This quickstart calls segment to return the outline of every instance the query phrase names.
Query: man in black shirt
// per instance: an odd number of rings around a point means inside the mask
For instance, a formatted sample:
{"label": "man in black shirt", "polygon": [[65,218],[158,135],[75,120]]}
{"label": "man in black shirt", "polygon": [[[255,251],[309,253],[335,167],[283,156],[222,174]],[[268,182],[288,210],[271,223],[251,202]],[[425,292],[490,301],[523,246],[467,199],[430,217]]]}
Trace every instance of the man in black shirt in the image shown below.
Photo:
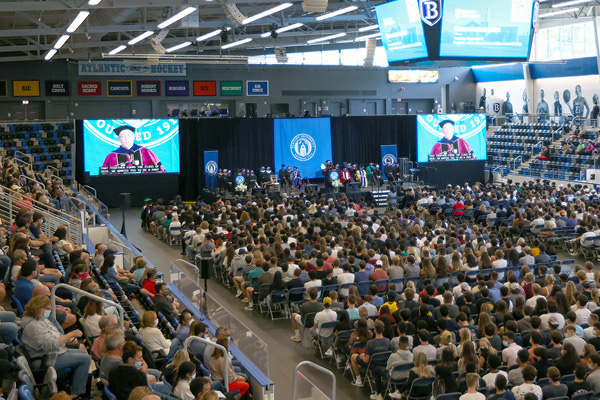
{"label": "man in black shirt", "polygon": [[131,391],[137,387],[142,386],[149,386],[145,373],[140,370],[143,364],[143,350],[141,346],[136,345],[124,347],[123,357],[122,358],[124,363],[112,369],[109,374],[109,390],[116,396],[117,400],[126,400],[129,398]]}

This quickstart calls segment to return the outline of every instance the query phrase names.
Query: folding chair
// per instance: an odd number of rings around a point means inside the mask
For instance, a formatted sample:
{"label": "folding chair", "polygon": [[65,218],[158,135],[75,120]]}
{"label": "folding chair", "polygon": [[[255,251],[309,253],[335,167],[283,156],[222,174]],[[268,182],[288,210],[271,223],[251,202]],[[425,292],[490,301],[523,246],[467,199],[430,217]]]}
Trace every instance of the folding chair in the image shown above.
{"label": "folding chair", "polygon": [[436,378],[419,378],[414,380],[409,391],[408,396],[408,400],[426,400],[430,398],[430,394],[423,396],[416,396],[414,392],[417,390],[423,390],[427,388],[431,388],[435,379]]}
{"label": "folding chair", "polygon": [[27,385],[23,385],[18,389],[19,399],[22,400],[36,400],[32,393]]}
{"label": "folding chair", "polygon": [[456,392],[458,393],[453,393],[439,394],[436,398],[436,400],[458,400],[462,395],[462,393],[460,393]]}
{"label": "folding chair", "polygon": [[[389,280],[385,279],[387,280],[379,280],[375,282],[374,283],[374,284],[377,288],[377,292],[378,296],[382,296],[386,294],[387,292],[387,288],[389,281]],[[378,289],[383,286],[383,290]]]}
{"label": "folding chair", "polygon": [[[383,397],[385,398],[390,393],[392,393],[391,389],[393,384],[396,389],[397,389],[407,381],[408,377],[408,373],[414,366],[413,362],[407,363],[401,363],[393,365],[392,369],[389,373],[389,376],[387,385],[386,390]],[[402,379],[397,379],[393,378],[393,376],[404,372],[406,373],[406,377],[400,378]]]}
{"label": "folding chair", "polygon": [[[333,329],[337,323],[337,319],[336,321],[331,321],[325,322],[318,326],[319,333],[318,335],[318,339],[316,342],[316,346],[320,353],[321,359],[328,357],[325,354],[329,346],[332,345],[332,340],[334,337]],[[328,335],[324,335],[321,333],[325,330],[331,331]],[[324,351],[323,349],[327,349]]]}
{"label": "folding chair", "polygon": [[341,349],[334,344],[334,356],[337,369],[343,368],[338,360],[339,357],[341,359],[342,356],[347,357],[349,352],[343,350],[348,348],[348,341],[355,330],[351,328],[351,330],[340,331],[336,336],[336,342],[339,340],[345,343],[344,347]]}
{"label": "folding chair", "polygon": [[[279,319],[285,319],[290,318],[290,314],[288,306],[288,289],[282,290],[275,290],[271,292],[270,296],[270,300],[267,300],[268,311],[270,315],[272,320]],[[279,311],[283,316],[276,318],[274,316],[274,312],[276,312]]]}
{"label": "folding chair", "polygon": [[590,391],[590,392],[575,394],[572,396],[571,400],[589,400],[592,398],[593,394],[594,393]]}
{"label": "folding chair", "polygon": [[293,307],[299,311],[300,304],[301,305],[307,300],[305,299],[306,289],[302,287],[300,288],[293,288],[289,290],[288,297],[288,301],[289,309]]}
{"label": "folding chair", "polygon": [[174,228],[170,228],[168,237],[169,243],[171,246],[175,244],[177,245],[181,245],[181,242],[180,242],[182,234],[181,227],[178,227]]}
{"label": "folding chair", "polygon": [[360,296],[364,296],[369,294],[369,290],[370,286],[372,283],[371,281],[361,281],[363,282],[359,282],[356,284]]}
{"label": "folding chair", "polygon": [[302,321],[300,332],[300,336],[302,340],[301,345],[307,349],[309,349],[311,344],[312,336],[306,339],[306,332],[310,330],[314,325],[314,320],[316,313],[308,313],[302,318],[301,323]]}
{"label": "folding chair", "polygon": [[391,354],[391,350],[387,352],[382,352],[373,354],[369,359],[369,362],[365,374],[365,383],[368,382],[372,394],[376,392],[375,387],[376,389],[375,377],[373,374],[374,369],[378,367],[385,367],[389,358]]}

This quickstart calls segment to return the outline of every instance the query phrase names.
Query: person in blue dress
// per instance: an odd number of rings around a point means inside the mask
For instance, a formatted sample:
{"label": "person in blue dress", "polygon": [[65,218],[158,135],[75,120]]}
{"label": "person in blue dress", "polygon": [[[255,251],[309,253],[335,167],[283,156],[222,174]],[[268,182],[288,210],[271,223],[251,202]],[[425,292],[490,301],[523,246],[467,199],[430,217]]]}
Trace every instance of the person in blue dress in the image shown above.
{"label": "person in blue dress", "polygon": [[291,174],[292,179],[292,183],[299,191],[302,187],[302,177],[300,171],[299,172],[298,167],[295,166]]}

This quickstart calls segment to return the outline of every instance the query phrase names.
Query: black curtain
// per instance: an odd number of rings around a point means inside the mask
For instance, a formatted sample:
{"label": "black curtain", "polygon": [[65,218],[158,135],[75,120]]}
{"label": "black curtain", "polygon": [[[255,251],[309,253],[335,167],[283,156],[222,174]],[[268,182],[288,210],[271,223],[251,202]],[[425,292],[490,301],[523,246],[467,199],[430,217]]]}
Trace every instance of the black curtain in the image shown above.
{"label": "black curtain", "polygon": [[256,173],[261,166],[270,166],[274,169],[273,160],[274,145],[273,140],[273,119],[235,118],[231,119],[188,119],[180,121],[180,144],[181,162],[180,191],[185,199],[195,199],[204,185],[204,150],[219,150],[219,169],[234,169],[245,168],[254,169]]}
{"label": "black curtain", "polygon": [[331,119],[333,163],[341,163],[346,161],[354,164],[377,163],[381,162],[380,146],[397,144],[398,148],[398,158],[406,157],[412,160],[416,157],[416,116],[378,116],[376,117],[335,117]]}

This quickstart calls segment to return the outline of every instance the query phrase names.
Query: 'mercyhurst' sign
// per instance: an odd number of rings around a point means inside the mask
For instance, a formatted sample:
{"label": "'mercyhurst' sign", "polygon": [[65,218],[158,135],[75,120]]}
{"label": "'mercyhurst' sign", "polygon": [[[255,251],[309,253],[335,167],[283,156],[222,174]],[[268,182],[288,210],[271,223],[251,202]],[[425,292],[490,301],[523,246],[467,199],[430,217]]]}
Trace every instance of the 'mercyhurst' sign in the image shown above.
{"label": "'mercyhurst' sign", "polygon": [[185,63],[160,63],[156,65],[150,65],[143,62],[138,63],[134,63],[114,61],[79,61],[78,66],[78,75],[83,76],[99,75],[106,76],[134,76],[138,77],[143,76],[186,76],[187,72]]}

